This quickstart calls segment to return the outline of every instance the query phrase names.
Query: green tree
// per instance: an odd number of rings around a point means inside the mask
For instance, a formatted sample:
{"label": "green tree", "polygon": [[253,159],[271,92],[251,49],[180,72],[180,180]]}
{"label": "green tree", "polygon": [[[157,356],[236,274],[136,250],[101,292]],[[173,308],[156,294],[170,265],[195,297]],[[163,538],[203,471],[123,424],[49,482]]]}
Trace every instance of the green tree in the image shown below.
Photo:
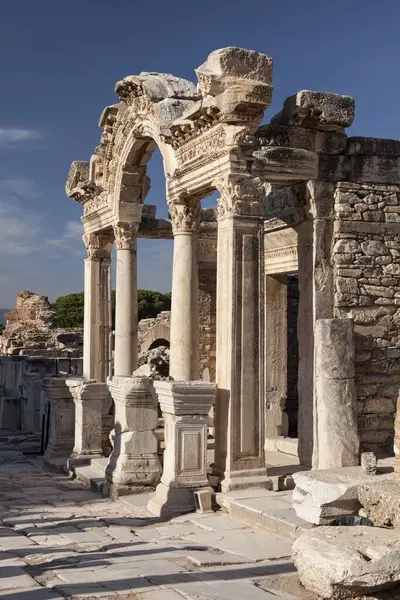
{"label": "green tree", "polygon": [[56,313],[56,326],[62,328],[78,328],[83,327],[84,317],[84,292],[79,292],[59,297],[52,305],[52,306]]}
{"label": "green tree", "polygon": [[[81,292],[67,295],[58,298],[52,305],[56,313],[56,326],[62,328],[76,328],[83,327],[84,317],[84,294]],[[171,307],[171,293],[164,294],[156,291],[146,290],[138,290],[138,320],[155,317],[162,311],[168,311]],[[112,318],[113,328],[115,325],[115,290],[113,290],[111,298],[112,308]]]}

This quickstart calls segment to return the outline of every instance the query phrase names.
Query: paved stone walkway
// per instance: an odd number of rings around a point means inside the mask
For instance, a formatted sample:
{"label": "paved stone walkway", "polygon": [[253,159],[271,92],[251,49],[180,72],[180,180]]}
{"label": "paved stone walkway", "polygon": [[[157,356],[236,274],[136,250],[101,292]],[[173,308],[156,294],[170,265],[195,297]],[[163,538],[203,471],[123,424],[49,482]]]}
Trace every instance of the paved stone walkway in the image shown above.
{"label": "paved stone walkway", "polygon": [[116,500],[105,499],[65,476],[44,471],[40,458],[29,459],[16,450],[0,449],[0,598],[10,600],[54,600],[60,598],[115,598],[145,600],[245,600],[265,600],[276,598],[310,597],[299,587],[292,563],[290,542],[272,537],[264,530],[253,529],[220,512],[209,515],[191,514],[165,523],[151,517],[146,508],[148,496],[131,496]]}

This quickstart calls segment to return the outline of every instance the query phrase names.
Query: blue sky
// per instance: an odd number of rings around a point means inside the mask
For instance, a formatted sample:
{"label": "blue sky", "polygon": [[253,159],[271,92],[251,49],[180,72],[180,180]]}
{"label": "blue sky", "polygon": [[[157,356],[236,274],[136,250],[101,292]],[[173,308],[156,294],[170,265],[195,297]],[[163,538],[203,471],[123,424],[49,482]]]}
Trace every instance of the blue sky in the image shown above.
{"label": "blue sky", "polygon": [[[115,102],[114,83],[125,76],[145,71],[167,72],[195,81],[194,69],[202,63],[210,52],[220,47],[235,45],[263,52],[274,58],[274,103],[265,116],[267,120],[279,110],[285,98],[301,89],[321,90],[352,95],[356,100],[356,120],[349,133],[353,135],[400,138],[399,100],[400,4],[398,0],[246,0],[205,0],[194,2],[187,0],[118,1],[86,0],[2,0],[0,18],[0,307],[13,307],[17,291],[25,289],[48,295],[51,300],[63,294],[82,290],[84,249],[81,240],[81,207],[65,196],[64,187],[70,163],[74,160],[88,160],[99,141],[98,119],[104,107]],[[172,242],[142,241],[139,246],[139,286],[164,291],[170,290]],[[165,189],[160,156],[155,155],[148,166],[153,185],[146,202],[157,204],[160,217],[165,215]]]}

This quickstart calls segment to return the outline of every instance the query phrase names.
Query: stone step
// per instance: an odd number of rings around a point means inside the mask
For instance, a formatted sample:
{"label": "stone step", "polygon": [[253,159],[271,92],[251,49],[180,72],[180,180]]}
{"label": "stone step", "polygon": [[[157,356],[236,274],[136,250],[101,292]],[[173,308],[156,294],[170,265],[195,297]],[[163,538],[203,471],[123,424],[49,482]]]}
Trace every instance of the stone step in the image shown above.
{"label": "stone step", "polygon": [[264,446],[265,452],[278,452],[296,457],[297,459],[298,453],[298,438],[280,437],[276,437],[274,438],[266,438]]}
{"label": "stone step", "polygon": [[286,491],[282,492],[276,492],[267,490],[262,488],[257,489],[241,490],[216,495],[216,499],[219,506],[233,518],[240,520],[252,526],[263,528],[284,539],[294,540],[305,531],[311,528],[310,524],[298,518],[292,506],[291,497],[291,492]]}
{"label": "stone step", "polygon": [[293,490],[295,485],[292,475],[299,471],[309,470],[300,464],[297,456],[290,455],[275,451],[266,451],[265,454],[267,473],[272,482],[274,491]]}
{"label": "stone step", "polygon": [[97,459],[91,459],[90,464],[82,465],[77,465],[72,468],[74,474],[79,481],[81,481],[92,488],[97,491],[101,491],[105,482],[105,469],[108,462],[108,458],[101,458]]}

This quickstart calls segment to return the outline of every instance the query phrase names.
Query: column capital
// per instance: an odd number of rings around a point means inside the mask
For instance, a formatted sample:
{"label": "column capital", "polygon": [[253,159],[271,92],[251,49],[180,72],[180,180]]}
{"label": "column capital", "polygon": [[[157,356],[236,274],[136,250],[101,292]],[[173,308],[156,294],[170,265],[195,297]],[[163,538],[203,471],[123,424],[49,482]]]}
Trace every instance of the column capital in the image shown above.
{"label": "column capital", "polygon": [[222,178],[215,184],[221,196],[218,200],[218,214],[219,218],[225,217],[238,216],[263,217],[265,210],[265,186],[258,178],[247,177],[240,179],[231,175],[227,175]]}
{"label": "column capital", "polygon": [[119,222],[114,224],[113,227],[115,239],[115,245],[118,250],[137,250],[137,236],[138,232],[139,224],[138,222],[123,223]]}
{"label": "column capital", "polygon": [[113,242],[113,237],[109,233],[95,232],[91,232],[89,233],[84,233],[82,238],[87,250],[88,258],[91,259],[110,259],[111,253]]}
{"label": "column capital", "polygon": [[196,200],[181,202],[169,202],[169,213],[172,223],[173,234],[180,233],[195,233],[198,229],[200,221],[200,207],[201,209],[200,201],[196,199]]}

